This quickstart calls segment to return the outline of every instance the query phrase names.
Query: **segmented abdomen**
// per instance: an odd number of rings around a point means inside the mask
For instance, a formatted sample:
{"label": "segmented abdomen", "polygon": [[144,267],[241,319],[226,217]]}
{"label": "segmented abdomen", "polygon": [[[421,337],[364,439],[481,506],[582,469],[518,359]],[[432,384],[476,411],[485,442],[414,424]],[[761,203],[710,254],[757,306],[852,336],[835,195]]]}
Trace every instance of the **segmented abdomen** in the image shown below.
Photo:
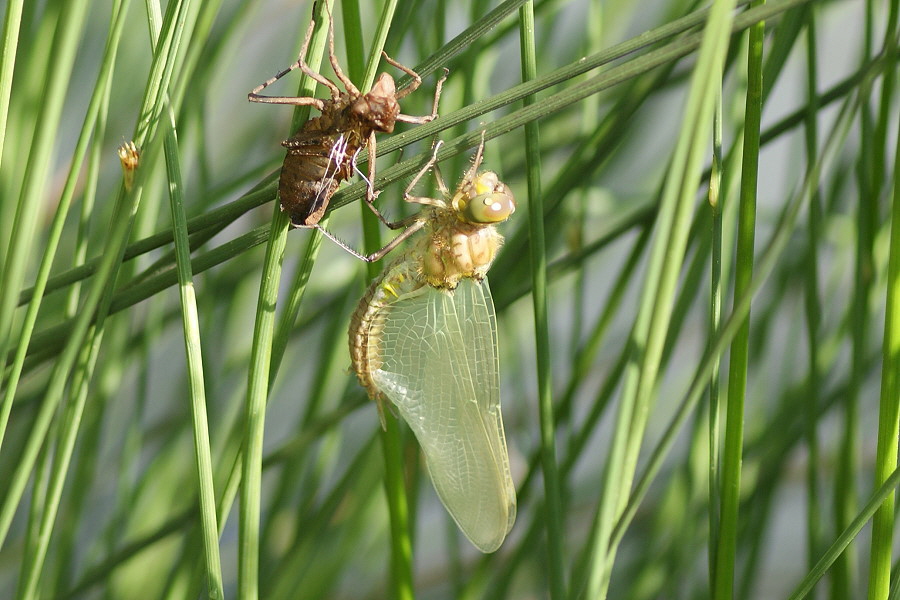
{"label": "segmented abdomen", "polygon": [[281,144],[288,149],[282,167],[279,187],[282,210],[288,212],[294,226],[313,226],[323,217],[329,201],[341,183],[352,176],[356,153],[365,143],[367,138],[354,131],[342,131],[323,129],[328,124],[319,118],[312,120],[292,137]]}
{"label": "segmented abdomen", "polygon": [[352,366],[360,383],[366,390],[369,396],[377,402],[379,410],[379,416],[384,424],[382,411],[385,398],[372,379],[372,373],[381,367],[381,353],[379,344],[386,314],[385,309],[402,296],[416,290],[424,285],[414,274],[415,265],[404,256],[392,263],[370,285],[351,318],[349,330],[349,341]]}

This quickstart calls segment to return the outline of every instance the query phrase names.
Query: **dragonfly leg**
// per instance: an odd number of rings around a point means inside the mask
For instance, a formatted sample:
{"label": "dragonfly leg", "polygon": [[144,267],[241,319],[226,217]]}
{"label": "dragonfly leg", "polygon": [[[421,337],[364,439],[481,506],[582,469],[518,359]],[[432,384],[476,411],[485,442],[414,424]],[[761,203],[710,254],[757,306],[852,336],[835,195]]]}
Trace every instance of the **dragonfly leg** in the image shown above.
{"label": "dragonfly leg", "polygon": [[311,97],[267,96],[261,95],[260,92],[292,71],[299,68],[302,72],[329,89],[333,98],[340,97],[340,91],[335,84],[320,74],[312,70],[304,61],[315,25],[314,19],[309,26],[297,61],[288,67],[255,88],[248,94],[248,98],[251,102],[295,105],[310,105],[321,111],[324,109],[324,102],[320,99]]}
{"label": "dragonfly leg", "polygon": [[383,430],[387,431],[385,412],[385,401],[379,394],[375,399],[380,423]]}
{"label": "dragonfly leg", "polygon": [[396,93],[396,98],[399,100],[413,92],[421,85],[422,81],[421,76],[416,72],[391,58],[386,52],[382,50],[382,55],[386,62],[412,77],[413,81],[408,86]]}
{"label": "dragonfly leg", "polygon": [[450,196],[450,192],[447,186],[440,170],[439,165],[435,164],[434,167],[434,173],[438,187],[439,191],[441,192],[442,196],[446,198]]}
{"label": "dragonfly leg", "polygon": [[477,170],[481,165],[483,158],[483,152],[485,141],[486,131],[482,130],[481,140],[472,163],[464,178],[464,181],[472,181],[476,178]]}
{"label": "dragonfly leg", "polygon": [[[396,120],[403,122],[415,124],[422,124],[434,120],[437,116],[440,96],[442,91],[442,87],[449,73],[448,69],[444,68],[444,75],[437,81],[431,114],[423,116],[412,116],[403,114],[399,114]],[[415,83],[400,91],[397,95],[398,99],[403,97],[418,87],[418,83]],[[421,80],[417,74],[415,76],[420,83]],[[398,64],[401,69],[405,69]]]}
{"label": "dragonfly leg", "polygon": [[[329,48],[329,60],[335,74],[345,87],[348,93],[352,96],[359,96],[360,92],[341,68],[335,54],[334,29],[334,21],[330,6],[326,4],[326,9],[329,15],[329,36],[328,40]],[[333,96],[336,98],[339,96]]]}
{"label": "dragonfly leg", "polygon": [[363,258],[367,262],[374,262],[381,259],[405,240],[425,226],[425,221],[421,220],[414,220],[408,227],[381,249]]}
{"label": "dragonfly leg", "polygon": [[434,145],[432,156],[424,166],[414,177],[404,191],[404,200],[408,202],[413,202],[423,204],[433,204],[433,202],[422,202],[423,198],[411,195],[411,191],[418,183],[423,176],[436,164],[438,152],[443,143],[440,139]]}
{"label": "dragonfly leg", "polygon": [[376,191],[374,187],[376,164],[376,141],[375,132],[371,131],[367,145],[368,157],[368,178],[366,178],[367,186],[366,202],[372,205],[380,192]]}
{"label": "dragonfly leg", "polygon": [[[366,204],[379,220],[383,224],[391,230],[395,230],[402,229],[409,226],[409,219],[402,219],[395,221],[391,221],[386,218],[373,203],[366,202]],[[412,216],[418,216],[417,214]]]}
{"label": "dragonfly leg", "polygon": [[333,242],[355,257],[365,262],[370,263],[378,261],[394,249],[401,243],[423,227],[426,223],[421,220],[414,220],[407,228],[382,248],[372,254],[364,255],[353,248],[320,225],[316,224],[313,227],[319,231]]}
{"label": "dragonfly leg", "polygon": [[317,224],[312,226],[326,237],[349,253],[363,261],[369,262],[366,256],[360,253],[343,241],[338,238],[333,234],[323,227]]}
{"label": "dragonfly leg", "polygon": [[380,193],[374,189],[376,154],[376,142],[374,130],[370,135],[368,145],[368,177],[360,172],[356,165],[355,158],[353,163],[354,169],[367,184],[367,193],[365,201],[367,206],[384,225],[393,230],[401,229],[406,226],[403,221],[390,221],[379,211],[374,202]]}

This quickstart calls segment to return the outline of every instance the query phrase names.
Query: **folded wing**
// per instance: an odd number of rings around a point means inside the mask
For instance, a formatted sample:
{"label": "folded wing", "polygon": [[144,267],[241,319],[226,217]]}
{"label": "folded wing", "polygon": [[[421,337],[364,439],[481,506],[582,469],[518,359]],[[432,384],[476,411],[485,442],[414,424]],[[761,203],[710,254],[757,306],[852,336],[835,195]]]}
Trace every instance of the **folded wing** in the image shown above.
{"label": "folded wing", "polygon": [[492,552],[500,546],[514,523],[516,511],[515,489],[510,476],[508,455],[500,409],[496,317],[487,281],[463,279],[455,290],[447,291],[425,286],[404,295],[382,308],[383,327],[378,351],[381,366],[371,374],[375,384],[391,401],[416,435],[425,456],[429,472],[439,497],[466,537],[482,552]]}

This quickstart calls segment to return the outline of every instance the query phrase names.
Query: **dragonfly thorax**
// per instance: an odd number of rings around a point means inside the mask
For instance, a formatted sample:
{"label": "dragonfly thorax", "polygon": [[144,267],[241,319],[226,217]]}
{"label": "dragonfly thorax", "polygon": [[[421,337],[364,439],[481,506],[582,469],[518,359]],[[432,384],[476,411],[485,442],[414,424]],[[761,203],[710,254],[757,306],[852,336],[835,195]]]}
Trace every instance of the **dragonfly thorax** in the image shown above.
{"label": "dragonfly thorax", "polygon": [[420,258],[420,270],[426,282],[434,287],[449,289],[454,289],[462,278],[483,279],[503,242],[503,237],[492,225],[483,223],[472,223],[459,220],[454,212],[434,207],[425,235],[420,236],[416,253]]}

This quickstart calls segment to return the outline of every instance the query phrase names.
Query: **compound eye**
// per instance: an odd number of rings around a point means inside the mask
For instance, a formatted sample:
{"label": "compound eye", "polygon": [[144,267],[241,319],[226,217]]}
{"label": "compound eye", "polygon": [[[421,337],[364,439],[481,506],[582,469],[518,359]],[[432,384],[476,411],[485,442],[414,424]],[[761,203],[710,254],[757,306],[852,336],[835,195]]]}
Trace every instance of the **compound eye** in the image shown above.
{"label": "compound eye", "polygon": [[489,172],[478,176],[474,183],[474,187],[477,194],[465,206],[466,217],[469,221],[477,223],[498,223],[506,220],[515,212],[516,204],[511,190],[497,178],[496,174]]}

